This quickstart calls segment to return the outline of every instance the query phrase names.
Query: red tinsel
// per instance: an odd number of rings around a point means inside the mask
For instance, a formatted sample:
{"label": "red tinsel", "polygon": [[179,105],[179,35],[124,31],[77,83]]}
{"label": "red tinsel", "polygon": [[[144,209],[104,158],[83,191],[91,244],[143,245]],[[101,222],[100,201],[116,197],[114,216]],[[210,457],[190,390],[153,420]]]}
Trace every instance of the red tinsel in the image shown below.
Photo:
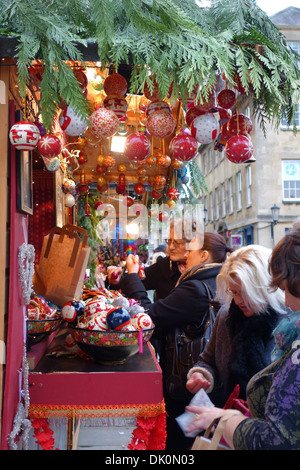
{"label": "red tinsel", "polygon": [[34,429],[34,434],[33,434],[36,439],[36,443],[40,445],[43,450],[53,450],[54,444],[53,432],[50,428],[47,419],[39,418],[37,419],[32,419],[31,422],[32,426]]}
{"label": "red tinsel", "polygon": [[155,417],[137,417],[137,426],[132,434],[132,439],[128,446],[128,450],[164,450],[166,441],[166,415],[167,414],[163,413]]}

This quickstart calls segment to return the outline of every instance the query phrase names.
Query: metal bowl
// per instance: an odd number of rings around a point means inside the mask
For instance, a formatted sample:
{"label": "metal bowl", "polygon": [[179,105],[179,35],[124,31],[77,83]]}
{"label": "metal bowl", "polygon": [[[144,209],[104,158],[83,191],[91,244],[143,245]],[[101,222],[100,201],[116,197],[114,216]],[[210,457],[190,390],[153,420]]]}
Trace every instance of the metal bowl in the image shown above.
{"label": "metal bowl", "polygon": [[69,325],[73,337],[77,344],[84,352],[93,357],[94,360],[98,363],[107,364],[111,363],[116,364],[121,364],[125,362],[127,358],[135,354],[139,351],[139,342],[141,340],[144,344],[148,342],[153,334],[154,328],[141,330],[143,337],[139,340],[140,331],[136,330],[132,331],[112,330],[101,331],[79,328]]}

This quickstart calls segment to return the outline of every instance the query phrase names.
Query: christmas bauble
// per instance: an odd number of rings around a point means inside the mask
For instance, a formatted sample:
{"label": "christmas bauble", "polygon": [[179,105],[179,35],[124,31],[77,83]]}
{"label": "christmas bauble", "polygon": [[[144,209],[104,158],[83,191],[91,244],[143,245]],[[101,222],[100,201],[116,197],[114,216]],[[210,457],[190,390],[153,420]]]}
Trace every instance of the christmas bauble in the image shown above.
{"label": "christmas bauble", "polygon": [[162,211],[158,213],[160,214],[159,215],[158,217],[160,222],[164,222],[168,220],[169,218],[169,213],[166,211]]}
{"label": "christmas bauble", "polygon": [[162,110],[158,110],[149,115],[147,119],[146,128],[150,135],[154,137],[163,139],[168,137],[174,132],[175,128],[175,121],[172,115],[169,111]]}
{"label": "christmas bauble", "polygon": [[119,164],[117,168],[119,172],[123,173],[126,172],[127,168],[125,164]]}
{"label": "christmas bauble", "polygon": [[228,109],[234,106],[236,100],[235,93],[233,90],[227,89],[223,89],[225,90],[220,91],[217,96],[217,102],[219,106],[223,108]]}
{"label": "christmas bauble", "polygon": [[155,177],[154,184],[157,190],[157,188],[163,188],[165,186],[166,182],[166,178],[162,175],[156,175]]}
{"label": "christmas bauble", "polygon": [[186,112],[185,119],[187,126],[190,127],[194,119],[199,116],[206,113],[204,112],[206,111],[201,111],[195,107],[193,106]]}
{"label": "christmas bauble", "polygon": [[108,75],[104,81],[103,87],[105,92],[108,96],[111,95],[120,95],[125,96],[127,89],[127,82],[125,78],[121,74],[115,73],[114,74]]}
{"label": "christmas bauble", "polygon": [[73,195],[71,194],[67,194],[65,197],[64,202],[65,206],[69,208],[73,207],[74,206],[76,201]]}
{"label": "christmas bauble", "polygon": [[214,91],[210,93],[207,99],[203,98],[203,103],[200,102],[200,100],[198,100],[197,104],[194,100],[194,107],[199,110],[205,112],[206,112],[211,108],[213,108],[216,104],[216,95]]}
{"label": "christmas bauble", "polygon": [[106,314],[99,314],[101,315],[97,315],[94,319],[95,323],[95,329],[102,331],[105,331],[109,329],[109,327],[107,323]]}
{"label": "christmas bauble", "polygon": [[228,133],[232,135],[230,136],[239,135],[245,135],[250,134],[253,128],[253,126],[252,122],[250,118],[243,114],[234,114],[229,120],[227,124]]}
{"label": "christmas bauble", "polygon": [[85,305],[83,301],[72,301],[65,304],[62,309],[62,316],[65,321],[69,322],[73,322],[80,316],[84,314],[84,305]]}
{"label": "christmas bauble", "polygon": [[[128,108],[128,104],[124,96],[120,95],[110,95],[105,98],[103,103],[104,107],[111,110],[116,114],[119,119],[125,116]],[[118,134],[120,130],[120,126],[118,129]]]}
{"label": "christmas bauble", "polygon": [[130,207],[134,204],[134,200],[133,198],[129,196],[125,196],[123,200],[123,205],[127,206],[125,207]]}
{"label": "christmas bauble", "polygon": [[243,135],[238,135],[230,138],[227,142],[225,146],[225,155],[231,162],[236,163],[240,163],[244,162],[248,160],[252,157],[253,153],[253,145],[251,139]]}
{"label": "christmas bauble", "polygon": [[162,193],[161,192],[154,189],[153,189],[151,193],[151,195],[152,199],[157,200],[161,199],[162,195]]}
{"label": "christmas bauble", "polygon": [[19,121],[12,126],[9,133],[10,142],[16,149],[21,150],[26,150],[30,151],[34,149],[38,143],[40,137],[40,133],[38,127],[34,124],[30,122],[24,121]]}
{"label": "christmas bauble", "polygon": [[226,143],[232,136],[232,135],[228,130],[228,124],[227,122],[223,124],[221,128],[221,143]]}
{"label": "christmas bauble", "polygon": [[45,165],[47,171],[54,172],[55,172],[60,168],[61,162],[58,156],[50,159],[42,156],[43,161]]}
{"label": "christmas bauble", "polygon": [[99,207],[100,209],[103,204],[103,202],[101,201],[96,201],[94,205],[94,209],[97,210]]}
{"label": "christmas bauble", "polygon": [[162,110],[166,111],[170,113],[171,113],[171,109],[169,105],[164,101],[157,101],[155,102],[150,102],[146,110],[146,116],[147,118],[154,112]]}
{"label": "christmas bauble", "polygon": [[40,134],[41,137],[43,137],[47,132],[43,125],[43,124],[38,121],[34,121],[34,124],[38,127]]}
{"label": "christmas bauble", "polygon": [[53,135],[47,134],[40,138],[40,139],[38,143],[38,149],[40,154],[45,157],[49,158],[53,158],[57,156],[61,153],[62,148],[62,144],[59,138]]}
{"label": "christmas bauble", "polygon": [[115,165],[116,161],[114,157],[110,155],[105,155],[107,156],[104,156],[103,160],[103,164],[108,168],[109,168]]}
{"label": "christmas bauble", "polygon": [[81,89],[84,91],[85,91],[88,85],[88,80],[86,75],[83,70],[75,69],[73,69],[73,73],[77,80]]}
{"label": "christmas bauble", "polygon": [[180,193],[174,188],[170,188],[167,193],[168,197],[170,197],[171,200],[177,200]]}
{"label": "christmas bauble", "polygon": [[102,187],[106,185],[107,183],[107,181],[105,177],[101,176],[97,179],[97,185],[100,187]]}
{"label": "christmas bauble", "polygon": [[113,299],[112,304],[115,307],[122,307],[128,310],[130,306],[129,300],[125,297],[121,296]]}
{"label": "christmas bauble", "polygon": [[181,132],[173,138],[170,144],[170,152],[173,158],[183,162],[189,161],[193,159],[196,155],[198,150],[198,143],[196,139],[192,135],[188,135],[183,132]]}
{"label": "christmas bauble", "polygon": [[145,313],[144,308],[140,305],[138,303],[134,303],[136,304],[131,305],[128,310],[131,317],[131,318],[135,316],[136,314],[140,313]]}
{"label": "christmas bauble", "polygon": [[70,193],[74,192],[76,188],[76,184],[75,181],[69,178],[68,178],[64,180],[63,183],[62,187],[64,192],[66,193]]}
{"label": "christmas bauble", "polygon": [[134,190],[135,194],[140,195],[144,194],[146,189],[145,188],[144,184],[140,183],[136,183],[134,186]]}
{"label": "christmas bauble", "polygon": [[114,112],[108,109],[104,108],[99,108],[94,111],[90,117],[90,122],[91,132],[99,138],[105,138],[113,136],[118,130],[119,126],[119,122],[118,118]]}
{"label": "christmas bauble", "polygon": [[182,168],[183,166],[183,162],[176,159],[175,159],[173,160],[172,161],[172,165],[173,169],[177,170]]}
{"label": "christmas bauble", "polygon": [[85,303],[84,311],[84,315],[87,316],[93,316],[93,315],[106,313],[109,307],[107,305],[104,299],[95,297],[89,300]]}
{"label": "christmas bauble", "polygon": [[151,166],[150,167],[156,164],[156,157],[154,155],[150,155],[150,156],[146,158],[146,162],[147,166]]}
{"label": "christmas bauble", "polygon": [[153,322],[151,318],[148,314],[144,313],[138,313],[132,317],[132,324],[136,330],[147,329],[152,328],[153,326]]}
{"label": "christmas bauble", "polygon": [[72,136],[78,136],[86,131],[88,125],[87,121],[74,111],[70,106],[66,106],[62,111],[59,117],[59,123],[62,130],[66,134]]}
{"label": "christmas bauble", "polygon": [[115,307],[108,311],[106,318],[106,321],[110,329],[116,330],[120,330],[123,327],[130,322],[130,316],[127,310],[122,307]]}
{"label": "christmas bauble", "polygon": [[171,158],[169,156],[165,155],[162,155],[157,158],[157,165],[161,167],[162,168],[168,168],[170,166],[171,162]]}
{"label": "christmas bauble", "polygon": [[196,117],[193,121],[191,125],[191,133],[194,138],[199,142],[203,144],[208,144],[214,141],[218,135],[219,129],[219,124],[215,117],[214,117],[212,113],[207,113],[200,116]]}
{"label": "christmas bauble", "polygon": [[107,173],[107,167],[103,164],[99,165],[97,165],[96,168],[97,173],[99,174],[103,174]]}
{"label": "christmas bauble", "polygon": [[136,162],[138,161],[142,161],[148,157],[150,153],[151,149],[151,143],[147,136],[143,134],[139,133],[134,133],[129,135],[126,139],[124,149],[124,155],[131,160]]}
{"label": "christmas bauble", "polygon": [[144,96],[149,100],[153,102],[157,102],[160,101],[159,88],[158,84],[155,80],[151,80],[153,85],[154,86],[150,88],[150,87],[147,82],[145,82],[144,89]]}

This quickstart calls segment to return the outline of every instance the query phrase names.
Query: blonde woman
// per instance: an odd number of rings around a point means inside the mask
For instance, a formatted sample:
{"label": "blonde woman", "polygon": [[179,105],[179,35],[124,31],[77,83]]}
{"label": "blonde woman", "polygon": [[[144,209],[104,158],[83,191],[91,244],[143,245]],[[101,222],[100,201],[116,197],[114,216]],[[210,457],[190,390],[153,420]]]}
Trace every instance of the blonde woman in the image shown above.
{"label": "blonde woman", "polygon": [[240,398],[245,399],[247,383],[253,375],[268,365],[271,361],[271,352],[274,345],[274,341],[272,333],[285,309],[283,293],[279,290],[271,293],[268,289],[271,279],[268,270],[268,266],[271,250],[259,245],[249,245],[233,252],[224,264],[217,278],[217,291],[216,298],[222,305],[214,325],[211,339],[194,367],[189,371],[187,384],[187,388],[191,393],[195,393],[202,387],[209,395],[216,406],[223,406],[236,385],[240,385]]}

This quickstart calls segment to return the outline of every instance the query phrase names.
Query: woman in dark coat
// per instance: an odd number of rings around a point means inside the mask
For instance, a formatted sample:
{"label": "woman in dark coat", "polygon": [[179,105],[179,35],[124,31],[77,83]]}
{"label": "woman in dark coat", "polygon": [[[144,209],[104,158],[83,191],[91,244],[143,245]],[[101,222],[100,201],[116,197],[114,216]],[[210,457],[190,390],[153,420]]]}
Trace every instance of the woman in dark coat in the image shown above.
{"label": "woman in dark coat", "polygon": [[[232,251],[226,245],[224,238],[216,233],[204,233],[204,241],[201,249],[187,250],[186,255],[186,271],[179,279],[177,285],[168,296],[153,303],[149,299],[145,288],[138,274],[138,259],[132,255],[127,258],[127,266],[128,274],[124,280],[126,284],[126,295],[139,301],[151,317],[156,327],[164,329],[165,338],[178,327],[185,327],[194,323],[200,323],[208,309],[209,301],[203,281],[205,281],[214,295],[216,290],[216,278],[226,257],[228,251]],[[189,397],[186,402],[174,400],[169,396],[165,387],[165,345],[161,353],[160,364],[162,369],[164,382],[164,396],[166,404],[167,418],[167,442],[166,449],[186,449],[192,444],[192,440],[185,437],[175,420],[183,411],[189,401]]]}

